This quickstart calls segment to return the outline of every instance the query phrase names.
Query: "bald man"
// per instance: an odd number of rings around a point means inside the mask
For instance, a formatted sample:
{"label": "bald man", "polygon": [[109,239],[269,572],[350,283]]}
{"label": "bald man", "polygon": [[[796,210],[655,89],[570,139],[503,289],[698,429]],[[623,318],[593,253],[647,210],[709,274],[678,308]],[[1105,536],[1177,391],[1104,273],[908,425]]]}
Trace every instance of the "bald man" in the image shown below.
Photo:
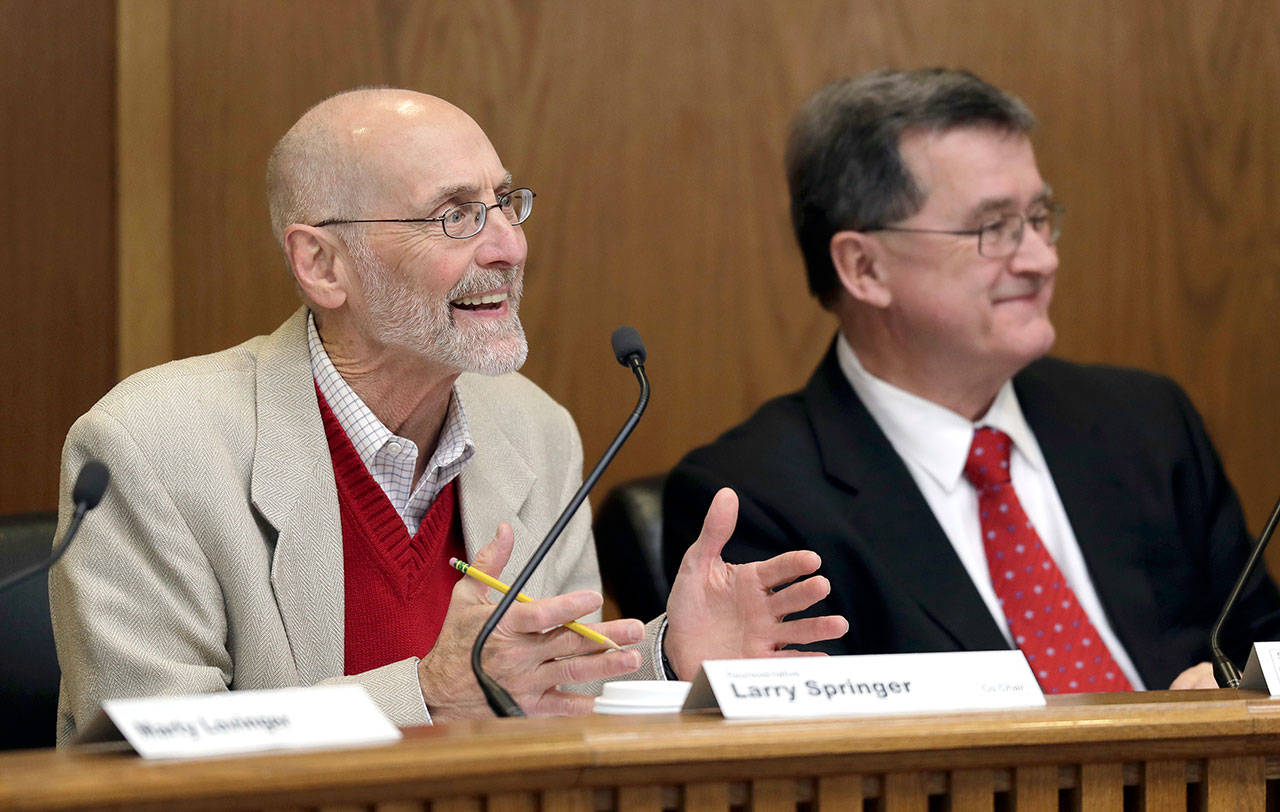
{"label": "bald man", "polygon": [[[50,581],[54,628],[63,675],[57,738],[65,743],[106,698],[272,688],[348,681],[363,684],[388,717],[402,726],[489,714],[469,667],[469,646],[494,605],[487,589],[449,568],[453,555],[510,581],[581,482],[582,443],[568,413],[518,373],[528,350],[518,314],[527,248],[521,224],[531,214],[534,193],[516,186],[484,133],[466,113],[439,99],[398,89],[339,94],[309,110],[277,144],[267,169],[272,225],[304,305],[276,331],[222,352],[143,371],[118,385],[72,427],[63,453],[63,492],[85,459],[102,458],[113,470],[113,486]],[[486,648],[486,668],[530,713],[588,713],[590,697],[557,687],[631,675],[692,677],[703,658],[771,656],[787,645],[838,637],[848,626],[840,617],[778,621],[826,596],[830,584],[818,576],[772,591],[818,569],[816,554],[796,551],[759,564],[730,568],[718,555],[736,519],[736,498],[727,490],[717,497],[673,587],[668,613],[645,626],[633,619],[598,623],[601,599],[588,510],[580,511],[525,591],[542,599],[512,607]],[[608,652],[559,626],[580,617],[628,649]]]}

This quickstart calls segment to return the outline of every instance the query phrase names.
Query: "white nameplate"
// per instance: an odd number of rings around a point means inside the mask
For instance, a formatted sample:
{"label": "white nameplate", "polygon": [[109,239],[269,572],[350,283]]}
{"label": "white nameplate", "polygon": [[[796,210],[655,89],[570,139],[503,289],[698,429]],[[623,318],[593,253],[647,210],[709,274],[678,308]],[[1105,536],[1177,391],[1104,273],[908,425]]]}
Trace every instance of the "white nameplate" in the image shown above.
{"label": "white nameplate", "polygon": [[377,708],[361,685],[345,684],[273,690],[239,691],[203,695],[110,700],[103,702],[103,712],[143,758],[189,758],[284,749],[298,749],[392,742],[401,739],[401,733]]}
{"label": "white nameplate", "polygon": [[1245,669],[1242,675],[1240,688],[1267,692],[1273,697],[1280,696],[1280,642],[1256,642],[1251,650]]}
{"label": "white nameplate", "polygon": [[726,718],[807,718],[1033,707],[1045,706],[1044,696],[1021,651],[1014,650],[993,651],[705,661],[684,704],[684,710],[718,707]]}

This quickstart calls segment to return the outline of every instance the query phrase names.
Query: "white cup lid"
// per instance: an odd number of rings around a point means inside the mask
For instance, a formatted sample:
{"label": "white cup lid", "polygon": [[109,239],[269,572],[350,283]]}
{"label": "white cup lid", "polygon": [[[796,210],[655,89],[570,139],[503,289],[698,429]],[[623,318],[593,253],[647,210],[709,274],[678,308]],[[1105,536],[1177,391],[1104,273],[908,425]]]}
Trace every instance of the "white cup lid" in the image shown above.
{"label": "white cup lid", "polygon": [[616,681],[605,683],[602,694],[595,702],[595,712],[613,714],[679,712],[691,688],[691,682],[678,681],[636,680],[632,681]]}

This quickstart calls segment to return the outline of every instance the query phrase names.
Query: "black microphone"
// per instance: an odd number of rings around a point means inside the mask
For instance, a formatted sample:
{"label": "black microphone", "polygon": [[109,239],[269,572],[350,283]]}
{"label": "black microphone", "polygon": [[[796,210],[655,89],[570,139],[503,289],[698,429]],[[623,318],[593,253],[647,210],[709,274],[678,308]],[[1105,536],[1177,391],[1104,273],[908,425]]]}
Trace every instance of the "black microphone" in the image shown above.
{"label": "black microphone", "polygon": [[612,347],[619,363],[632,369],[640,385],[640,393],[637,404],[628,419],[530,558],[482,628],[473,645],[471,656],[472,670],[491,709],[499,717],[525,716],[523,710],[510,694],[482,669],[481,654],[485,643],[599,478],[636,426],[649,401],[650,387],[644,368],[646,355],[643,343],[637,331],[630,326],[621,326],[614,331],[611,338]]}
{"label": "black microphone", "polygon": [[643,366],[646,360],[646,351],[639,333],[631,326],[619,326],[611,336],[611,344],[616,357],[619,363],[625,366]]}
{"label": "black microphone", "polygon": [[1242,677],[1241,673],[1222,651],[1219,639],[1221,631],[1229,614],[1235,607],[1247,581],[1256,568],[1280,520],[1280,499],[1278,499],[1271,515],[1213,628],[1210,637],[1210,647],[1214,663],[1215,677],[1220,686],[1238,688]]}
{"label": "black microphone", "polygon": [[83,465],[73,486],[72,497],[75,509],[67,530],[61,542],[55,546],[48,559],[19,571],[0,581],[1,592],[31,577],[52,567],[65,554],[76,534],[85,514],[97,506],[105,492],[110,479],[109,471],[106,465],[96,460],[90,460]]}

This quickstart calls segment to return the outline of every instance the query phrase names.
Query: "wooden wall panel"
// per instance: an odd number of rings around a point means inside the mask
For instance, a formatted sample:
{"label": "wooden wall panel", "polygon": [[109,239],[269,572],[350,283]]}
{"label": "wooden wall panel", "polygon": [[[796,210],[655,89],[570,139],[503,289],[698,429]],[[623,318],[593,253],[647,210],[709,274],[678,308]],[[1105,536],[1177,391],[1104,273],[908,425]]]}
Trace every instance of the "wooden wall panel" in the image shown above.
{"label": "wooden wall panel", "polygon": [[1280,252],[1274,220],[1280,123],[1273,100],[1280,83],[1280,6],[1232,0],[1116,4],[1093,0],[1053,8],[1006,0],[608,2],[486,0],[467,4],[211,0],[174,5],[175,354],[209,351],[271,328],[295,306],[292,290],[270,238],[262,187],[264,161],[271,144],[306,107],[329,93],[358,84],[389,83],[435,92],[465,107],[485,127],[510,169],[539,192],[538,211],[527,227],[531,247],[524,317],[533,348],[525,372],[568,406],[580,422],[589,458],[603,448],[632,402],[632,382],[611,360],[606,337],[619,322],[637,325],[649,345],[655,397],[649,415],[604,482],[669,468],[683,452],[745,417],[765,398],[802,385],[830,338],[834,323],[807,297],[789,229],[780,155],[793,110],[824,81],[881,65],[965,65],[1023,96],[1042,120],[1036,140],[1043,171],[1069,206],[1055,309],[1059,354],[1075,359],[1142,366],[1172,375],[1187,387],[1205,415],[1255,527],[1280,489],[1280,420],[1275,411],[1280,348],[1269,317],[1280,304]]}
{"label": "wooden wall panel", "polygon": [[0,368],[6,380],[0,388],[0,514],[50,509],[56,504],[60,452],[67,428],[114,382],[115,366],[113,152],[113,116],[114,4],[108,0],[8,0],[0,3],[0,219]]}
{"label": "wooden wall panel", "polygon": [[169,4],[150,0],[117,0],[118,18],[116,89],[117,107],[116,155],[117,161],[118,322],[119,326],[117,372],[121,377],[172,359],[174,344],[173,184],[171,15]]}

